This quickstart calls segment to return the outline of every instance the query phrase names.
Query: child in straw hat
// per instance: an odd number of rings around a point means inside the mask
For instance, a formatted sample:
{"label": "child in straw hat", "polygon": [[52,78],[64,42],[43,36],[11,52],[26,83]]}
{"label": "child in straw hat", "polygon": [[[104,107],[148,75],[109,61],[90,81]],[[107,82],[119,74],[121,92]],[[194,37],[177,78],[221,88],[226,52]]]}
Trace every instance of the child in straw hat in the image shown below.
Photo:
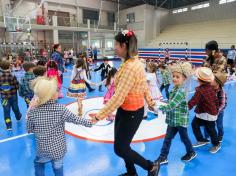
{"label": "child in straw hat", "polygon": [[[223,123],[224,109],[226,108],[227,104],[227,98],[226,94],[223,89],[223,87],[227,79],[227,77],[226,73],[224,73],[218,72],[214,74],[215,78],[213,82],[211,83],[215,90],[216,90],[218,99],[219,101],[219,105],[218,116],[216,122],[216,124],[218,132],[217,136],[219,140],[219,142],[222,142],[223,138],[224,131],[223,128]],[[210,137],[209,136],[205,128],[205,137],[206,139]]]}
{"label": "child in straw hat", "polygon": [[28,112],[27,127],[28,133],[35,133],[36,143],[36,157],[34,161],[35,169],[35,175],[42,175],[44,172],[44,166],[46,162],[51,162],[55,175],[63,175],[63,158],[66,152],[65,127],[65,122],[67,122],[85,126],[90,128],[92,125],[91,121],[81,118],[79,118],[65,107],[65,106],[57,103],[56,101],[58,97],[58,90],[57,81],[55,78],[39,77],[33,81],[32,86],[34,93],[38,98],[37,106],[32,109]]}
{"label": "child in straw hat", "polygon": [[167,156],[168,158],[169,151],[171,144],[172,139],[174,138],[177,133],[179,133],[181,140],[184,144],[187,152],[181,159],[181,160],[186,161],[191,161],[197,155],[193,149],[192,144],[188,136],[187,129],[188,124],[189,120],[189,113],[187,103],[185,89],[184,91],[183,85],[185,81],[192,73],[192,69],[191,64],[190,64],[186,62],[185,63],[177,64],[172,69],[172,71],[174,87],[170,94],[170,98],[168,104],[166,105],[161,105],[158,109],[165,113],[166,113],[166,122],[168,125],[165,138],[164,141],[161,151],[161,153],[156,162],[159,162],[160,164],[164,164],[168,163]]}
{"label": "child in straw hat", "polygon": [[199,147],[205,145],[209,143],[209,141],[203,137],[202,132],[201,134],[200,126],[204,126],[205,127],[207,132],[210,136],[213,147],[208,150],[212,153],[216,153],[221,147],[217,135],[215,128],[215,122],[217,119],[219,104],[215,89],[214,88],[210,83],[214,80],[214,76],[211,69],[206,67],[202,67],[196,70],[196,75],[198,79],[199,84],[200,84],[196,89],[196,91],[194,95],[188,103],[189,109],[191,109],[195,106],[196,106],[195,111],[196,114],[192,122],[192,127],[194,135],[197,140],[197,143],[192,146],[197,147]]}

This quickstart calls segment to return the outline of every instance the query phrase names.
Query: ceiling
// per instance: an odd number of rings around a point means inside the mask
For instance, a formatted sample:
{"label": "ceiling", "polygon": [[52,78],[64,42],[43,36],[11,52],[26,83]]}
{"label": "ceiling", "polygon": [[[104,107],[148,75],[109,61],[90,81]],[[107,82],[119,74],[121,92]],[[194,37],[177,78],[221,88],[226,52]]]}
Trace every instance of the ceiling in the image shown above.
{"label": "ceiling", "polygon": [[[119,0],[120,2],[120,4],[127,6],[127,8],[136,6],[144,4],[148,4],[153,5],[158,7],[162,6],[161,7],[169,9],[172,9],[180,7],[194,4],[206,1],[208,0]],[[118,2],[118,0],[104,0],[107,1]]]}

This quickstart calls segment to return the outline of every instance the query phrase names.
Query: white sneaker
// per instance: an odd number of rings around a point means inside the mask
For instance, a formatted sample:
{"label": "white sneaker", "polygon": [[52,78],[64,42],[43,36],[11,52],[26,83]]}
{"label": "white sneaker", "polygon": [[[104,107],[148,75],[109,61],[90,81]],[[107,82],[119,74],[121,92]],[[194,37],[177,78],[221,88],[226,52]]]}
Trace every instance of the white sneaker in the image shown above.
{"label": "white sneaker", "polygon": [[191,146],[195,147],[194,148],[200,147],[205,145],[209,143],[209,141],[199,141]]}

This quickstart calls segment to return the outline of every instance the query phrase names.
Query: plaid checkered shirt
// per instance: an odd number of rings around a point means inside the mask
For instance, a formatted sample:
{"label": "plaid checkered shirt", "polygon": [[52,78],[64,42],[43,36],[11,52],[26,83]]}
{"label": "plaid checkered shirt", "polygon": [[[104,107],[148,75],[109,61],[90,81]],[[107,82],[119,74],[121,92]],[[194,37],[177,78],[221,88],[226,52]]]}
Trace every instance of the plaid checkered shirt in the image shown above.
{"label": "plaid checkered shirt", "polygon": [[170,84],[172,79],[171,76],[170,72],[167,70],[163,70],[162,72],[161,70],[162,82],[164,85],[164,86]]}
{"label": "plaid checkered shirt", "polygon": [[137,58],[130,58],[124,63],[123,64],[116,74],[115,77],[114,84],[115,82],[115,92],[111,99],[107,102],[104,108],[97,113],[97,118],[102,119],[106,117],[115,110],[120,107],[125,110],[128,111],[135,111],[143,107],[144,107],[144,101],[145,99],[149,106],[151,106],[155,104],[151,97],[150,91],[148,86],[147,83],[145,72],[143,65]]}
{"label": "plaid checkered shirt", "polygon": [[194,95],[188,103],[188,106],[190,110],[195,106],[196,106],[195,111],[196,114],[200,114],[205,113],[216,116],[218,114],[219,106],[219,101],[217,97],[217,94],[213,87],[213,86],[210,85],[210,83],[206,83],[208,84],[204,84],[197,87]]}
{"label": "plaid checkered shirt", "polygon": [[41,105],[30,110],[28,114],[27,129],[29,133],[34,133],[36,140],[37,156],[44,157],[51,159],[59,159],[63,158],[66,152],[66,143],[64,131],[65,129],[65,122],[67,122],[85,126],[90,128],[93,124],[88,120],[79,117],[74,114],[63,105],[59,104],[52,100],[50,100],[45,104]]}
{"label": "plaid checkered shirt", "polygon": [[221,72],[225,73],[226,71],[227,63],[227,59],[225,57],[218,54],[217,56],[219,57],[215,58],[213,64],[210,64],[210,62],[208,58],[207,57],[203,64],[204,67],[208,67],[212,69],[213,73],[220,72]]}
{"label": "plaid checkered shirt", "polygon": [[170,97],[169,101],[167,105],[162,105],[158,108],[165,113],[166,113],[166,123],[171,126],[173,127],[184,126],[182,127],[187,127],[188,126],[189,118],[189,113],[187,104],[186,95],[184,88],[181,86],[175,86],[171,92],[170,93]]}
{"label": "plaid checkered shirt", "polygon": [[1,98],[4,99],[8,99],[14,95],[18,94],[17,93],[17,91],[19,87],[19,82],[18,82],[16,77],[9,71],[11,70],[1,70],[2,74],[0,76],[0,90]]}
{"label": "plaid checkered shirt", "polygon": [[31,95],[33,98],[34,93],[33,90],[30,89],[30,83],[34,78],[35,80],[35,75],[31,72],[26,72],[24,76],[22,78],[20,82],[20,87],[21,87],[23,92],[22,92],[24,96]]}
{"label": "plaid checkered shirt", "polygon": [[219,102],[219,111],[218,112],[220,113],[226,108],[227,104],[227,96],[222,87],[217,93],[217,95]]}

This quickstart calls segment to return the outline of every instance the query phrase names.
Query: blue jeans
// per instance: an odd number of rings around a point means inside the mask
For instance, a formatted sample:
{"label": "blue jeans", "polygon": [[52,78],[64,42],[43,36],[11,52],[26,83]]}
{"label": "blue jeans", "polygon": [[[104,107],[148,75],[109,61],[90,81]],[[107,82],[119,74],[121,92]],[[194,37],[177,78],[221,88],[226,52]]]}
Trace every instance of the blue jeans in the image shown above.
{"label": "blue jeans", "polygon": [[[223,111],[221,112],[220,112],[216,121],[216,124],[218,132],[218,137],[223,137],[224,133],[223,126],[223,121],[224,111]],[[209,134],[207,132],[205,128],[204,129],[205,138],[209,138]]]}
{"label": "blue jeans", "polygon": [[36,156],[35,160],[34,161],[35,172],[35,176],[45,176],[44,169],[45,171],[45,163],[51,162],[52,164],[53,169],[55,176],[63,176],[63,157],[62,159],[54,160],[48,159],[50,158],[40,157]]}
{"label": "blue jeans", "polygon": [[28,109],[31,99],[32,101],[32,99],[34,95],[33,93],[32,95],[30,94],[26,96],[25,95],[24,99],[26,103]]}
{"label": "blue jeans", "polygon": [[191,141],[190,140],[188,136],[187,129],[186,127],[180,127],[182,126],[176,127],[172,127],[168,125],[166,134],[161,151],[160,158],[167,158],[168,154],[169,154],[169,150],[171,145],[172,139],[174,139],[174,138],[178,131],[179,132],[180,138],[183,143],[184,143],[187,153],[191,153],[194,152]]}
{"label": "blue jeans", "polygon": [[4,117],[5,121],[7,127],[11,127],[12,125],[10,113],[12,107],[13,113],[14,111],[15,117],[18,121],[19,120],[21,119],[22,115],[20,112],[18,105],[18,99],[17,95],[18,94],[14,95],[8,99],[1,98],[1,102],[3,109],[4,113]]}
{"label": "blue jeans", "polygon": [[205,139],[202,134],[201,129],[200,127],[203,126],[204,126],[204,127],[209,135],[211,139],[211,143],[215,146],[219,145],[219,140],[217,136],[217,133],[215,129],[215,121],[209,121],[198,118],[195,116],[192,121],[192,128],[194,135],[197,140],[197,141],[201,142],[205,141]]}

